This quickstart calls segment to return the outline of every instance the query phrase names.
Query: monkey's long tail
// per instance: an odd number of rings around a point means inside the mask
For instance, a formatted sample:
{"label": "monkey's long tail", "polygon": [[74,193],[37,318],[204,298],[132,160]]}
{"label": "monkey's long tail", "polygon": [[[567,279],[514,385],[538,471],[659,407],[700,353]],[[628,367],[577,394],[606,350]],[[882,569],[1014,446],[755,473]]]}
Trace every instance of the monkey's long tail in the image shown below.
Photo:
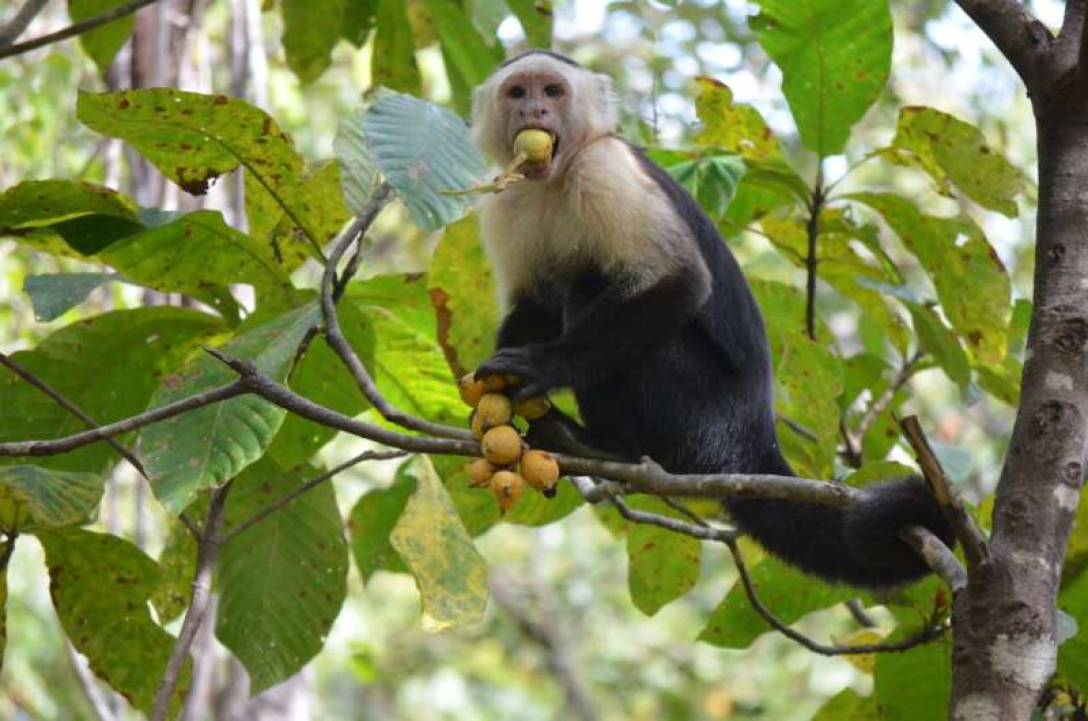
{"label": "monkey's long tail", "polygon": [[922,478],[912,476],[865,487],[862,499],[846,508],[835,508],[797,501],[761,499],[731,499],[726,504],[738,528],[756,539],[769,551],[801,569],[828,580],[863,587],[887,587],[915,581],[931,571],[909,545],[898,537],[898,530],[907,525],[920,525],[930,530],[950,547],[954,546],[954,534]]}

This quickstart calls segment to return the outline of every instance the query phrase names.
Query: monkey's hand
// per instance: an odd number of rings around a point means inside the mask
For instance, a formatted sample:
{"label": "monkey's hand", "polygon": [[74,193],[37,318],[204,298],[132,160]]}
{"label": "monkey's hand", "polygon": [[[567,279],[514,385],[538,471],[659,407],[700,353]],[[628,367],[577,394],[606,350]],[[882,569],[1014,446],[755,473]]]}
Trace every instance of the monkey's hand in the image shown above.
{"label": "monkey's hand", "polygon": [[511,374],[521,379],[521,385],[512,396],[514,400],[546,395],[550,390],[567,385],[563,376],[561,363],[547,350],[539,346],[526,346],[502,348],[496,352],[476,370],[475,377],[480,380],[488,376]]}

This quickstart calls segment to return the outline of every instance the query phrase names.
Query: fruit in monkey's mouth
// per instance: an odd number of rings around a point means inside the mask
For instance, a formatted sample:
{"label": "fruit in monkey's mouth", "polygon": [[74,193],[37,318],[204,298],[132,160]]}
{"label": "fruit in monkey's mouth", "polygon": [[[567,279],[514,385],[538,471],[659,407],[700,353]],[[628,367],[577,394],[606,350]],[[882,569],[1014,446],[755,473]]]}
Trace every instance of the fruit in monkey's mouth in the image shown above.
{"label": "fruit in monkey's mouth", "polygon": [[515,153],[524,153],[528,162],[535,163],[544,163],[550,159],[553,147],[553,140],[551,134],[543,130],[535,129],[528,129],[520,131],[515,139],[514,149]]}

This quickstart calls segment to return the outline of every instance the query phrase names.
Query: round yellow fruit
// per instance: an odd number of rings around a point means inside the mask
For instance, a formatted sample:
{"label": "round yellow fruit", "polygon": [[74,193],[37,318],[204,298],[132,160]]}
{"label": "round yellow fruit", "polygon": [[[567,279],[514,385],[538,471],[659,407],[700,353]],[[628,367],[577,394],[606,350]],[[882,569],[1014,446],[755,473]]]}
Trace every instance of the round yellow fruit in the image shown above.
{"label": "round yellow fruit", "polygon": [[517,503],[522,494],[523,486],[523,479],[516,473],[509,471],[499,471],[492,476],[490,482],[490,489],[497,500],[501,511],[504,514]]}
{"label": "round yellow fruit", "polygon": [[552,136],[548,132],[538,129],[529,129],[521,131],[516,137],[514,149],[516,153],[524,153],[529,162],[544,162],[550,158],[553,144]]}
{"label": "round yellow fruit", "polygon": [[542,396],[537,396],[518,401],[513,404],[513,413],[527,420],[535,420],[544,416],[550,410],[551,405],[547,398]]}
{"label": "round yellow fruit", "polygon": [[544,451],[536,450],[529,450],[522,455],[520,461],[520,472],[526,483],[538,490],[546,493],[553,490],[560,475],[560,471],[558,463],[552,455]]}
{"label": "round yellow fruit", "polygon": [[468,471],[470,478],[469,485],[472,487],[483,487],[488,485],[496,470],[490,462],[483,458],[477,458],[468,465]]}
{"label": "round yellow fruit", "polygon": [[486,393],[481,397],[476,409],[476,413],[481,428],[485,431],[495,427],[509,423],[512,416],[512,407],[509,399],[500,393]]}
{"label": "round yellow fruit", "polygon": [[482,397],[486,392],[485,382],[477,381],[472,373],[468,373],[461,378],[458,382],[458,389],[461,397],[464,402],[471,407],[476,407]]}
{"label": "round yellow fruit", "polygon": [[481,439],[481,446],[485,458],[496,466],[504,466],[509,465],[517,461],[521,454],[522,446],[521,438],[516,429],[508,425],[502,425],[486,431]]}

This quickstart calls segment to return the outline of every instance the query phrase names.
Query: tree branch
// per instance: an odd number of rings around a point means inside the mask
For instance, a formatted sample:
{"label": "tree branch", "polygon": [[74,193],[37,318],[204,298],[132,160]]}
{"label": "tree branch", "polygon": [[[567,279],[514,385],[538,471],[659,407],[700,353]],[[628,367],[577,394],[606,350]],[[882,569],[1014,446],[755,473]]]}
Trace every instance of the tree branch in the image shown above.
{"label": "tree branch", "polygon": [[955,0],[958,5],[993,42],[1014,68],[1031,93],[1037,90],[1040,55],[1038,48],[1046,45],[1053,39],[1048,29],[1033,16],[1026,6],[1017,0]]}
{"label": "tree branch", "polygon": [[746,564],[735,540],[725,542],[732,553],[741,582],[751,606],[771,627],[815,653],[829,656],[872,653],[901,652],[929,642],[939,637],[948,630],[949,624],[943,623],[923,629],[914,635],[897,642],[886,643],[862,644],[850,646],[839,646],[820,643],[793,629],[780,619],[762,602],[751,580]]}
{"label": "tree branch", "polygon": [[983,561],[989,557],[990,552],[987,538],[974,519],[967,512],[958,496],[952,490],[949,481],[923,432],[916,416],[909,416],[900,420],[900,425],[908,441],[914,450],[919,464],[927,481],[945,516],[963,547],[968,569],[973,570]]}
{"label": "tree branch", "polygon": [[954,595],[960,592],[967,584],[967,573],[951,550],[934,535],[924,527],[916,526],[909,526],[902,529],[899,533],[900,538],[911,545],[933,571],[939,577],[946,583]]}
{"label": "tree branch", "polygon": [[370,403],[386,420],[403,427],[443,438],[470,440],[474,437],[468,430],[437,423],[400,411],[386,400],[361,361],[344,336],[339,322],[336,306],[349,281],[357,269],[358,253],[338,280],[336,276],[336,266],[353,242],[359,242],[376,216],[392,196],[392,188],[384,181],[375,192],[367,207],[337,239],[327,259],[321,285],[321,305],[326,327],[326,337],[329,344],[352,374],[360,390]]}
{"label": "tree branch", "polygon": [[73,24],[61,30],[20,43],[0,48],[0,59],[20,54],[79,35],[112,21],[133,13],[143,7],[153,3],[158,0],[133,0],[123,6],[119,6],[85,21]]}
{"label": "tree branch", "polygon": [[249,518],[221,534],[222,543],[225,543],[260,522],[273,513],[288,505],[301,496],[342,472],[362,462],[369,460],[381,460],[401,457],[408,455],[406,451],[394,450],[396,451],[367,451],[359,454],[342,464],[319,475],[300,486],[282,498],[268,505]]}
{"label": "tree branch", "polygon": [[27,0],[24,4],[10,21],[0,29],[0,49],[7,47],[17,39],[47,4],[49,0]]}
{"label": "tree branch", "polygon": [[807,278],[806,289],[806,316],[805,321],[806,333],[810,339],[815,340],[816,336],[816,284],[817,278],[819,226],[820,216],[825,199],[823,183],[823,175],[822,164],[818,164],[816,178],[809,206],[809,217],[806,224],[806,231],[808,243],[805,261]]}
{"label": "tree branch", "polygon": [[0,443],[0,457],[32,456],[36,457],[57,455],[92,443],[109,439],[122,434],[183,413],[249,392],[245,380],[238,380],[231,383],[119,421],[92,429],[88,431],[56,439],[19,441]]}
{"label": "tree branch", "polygon": [[231,487],[229,483],[213,493],[198,550],[197,565],[192,584],[189,607],[155,697],[151,721],[165,721],[187,656],[203,621],[211,594],[212,578],[221,541],[219,530],[222,521],[225,504]]}

